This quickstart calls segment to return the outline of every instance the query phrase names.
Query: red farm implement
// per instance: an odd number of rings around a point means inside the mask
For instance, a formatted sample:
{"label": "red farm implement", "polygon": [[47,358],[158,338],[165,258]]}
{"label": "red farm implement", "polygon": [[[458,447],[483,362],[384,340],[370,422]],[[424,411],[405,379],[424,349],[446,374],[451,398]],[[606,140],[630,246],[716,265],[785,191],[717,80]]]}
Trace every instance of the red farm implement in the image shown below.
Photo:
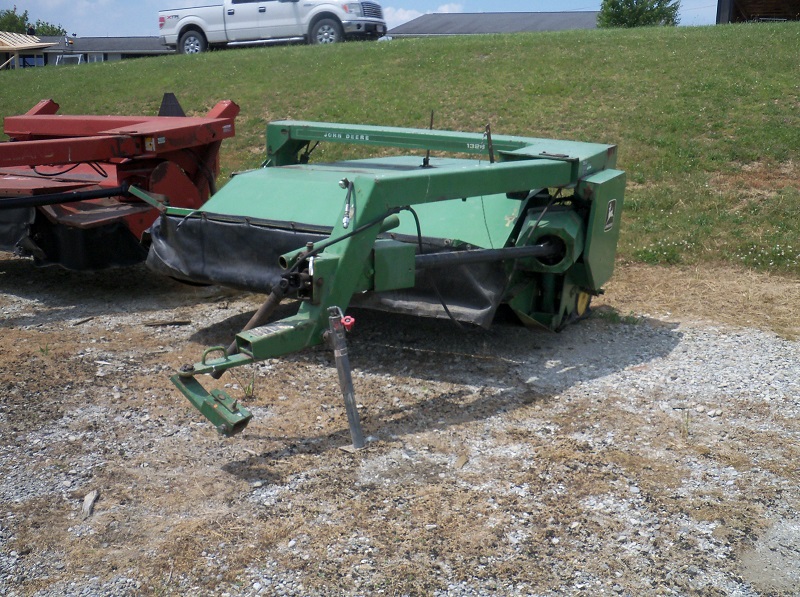
{"label": "red farm implement", "polygon": [[72,270],[94,270],[142,262],[147,254],[144,233],[167,204],[190,209],[199,208],[215,191],[215,182],[219,172],[219,152],[222,140],[235,135],[234,122],[240,108],[231,101],[221,101],[204,117],[187,117],[173,96],[167,93],[157,117],[57,115],[59,106],[51,100],[43,100],[23,116],[6,117],[3,130],[12,141],[0,144],[0,250],[33,257],[37,265],[59,265]]}

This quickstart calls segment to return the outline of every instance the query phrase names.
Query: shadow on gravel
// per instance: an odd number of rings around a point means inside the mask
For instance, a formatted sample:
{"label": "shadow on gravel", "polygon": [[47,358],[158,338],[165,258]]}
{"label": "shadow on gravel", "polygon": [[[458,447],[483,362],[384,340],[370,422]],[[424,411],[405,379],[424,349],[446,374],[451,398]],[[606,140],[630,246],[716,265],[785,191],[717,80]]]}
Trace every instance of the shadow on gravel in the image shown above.
{"label": "shadow on gravel", "polygon": [[190,286],[151,272],[143,265],[92,272],[71,272],[58,267],[36,267],[31,260],[11,257],[7,254],[0,254],[0,293],[26,301],[34,301],[48,307],[48,313],[38,313],[34,316],[6,316],[0,325],[4,327],[20,326],[37,326],[56,321],[73,319],[90,316],[94,317],[120,313],[149,311],[167,309],[194,303],[201,303],[219,293],[228,291],[213,286],[205,287]]}
{"label": "shadow on gravel", "polygon": [[[357,309],[347,311],[356,318],[355,328],[348,336],[348,349],[352,368],[372,374],[405,377],[458,384],[483,385],[487,377],[499,386],[516,385],[520,379],[540,382],[531,384],[546,392],[559,392],[583,379],[593,379],[667,355],[678,345],[682,336],[676,325],[646,318],[628,324],[606,314],[597,314],[569,326],[559,334],[543,329],[530,329],[509,320],[495,323],[489,330],[473,326],[459,328],[450,321]],[[189,339],[202,345],[229,344],[255,312],[237,314],[195,332]],[[296,313],[296,303],[280,306],[273,321]],[[333,354],[323,346],[306,349],[305,353],[320,352],[327,354],[329,363],[333,363]],[[292,359],[298,356],[289,354],[282,358]]]}
{"label": "shadow on gravel", "polygon": [[[452,322],[359,310],[352,310],[357,322],[354,332],[349,335],[349,350],[357,399],[367,383],[358,373],[387,377],[396,387],[427,381],[455,384],[452,392],[415,400],[407,406],[382,405],[380,410],[371,405],[361,414],[364,434],[385,438],[408,435],[431,429],[443,429],[517,410],[536,402],[547,403],[576,385],[642,367],[671,353],[680,343],[682,336],[675,325],[647,319],[626,323],[607,314],[599,314],[572,325],[560,333],[528,329],[505,322],[486,330],[479,328],[458,329]],[[278,442],[282,447],[259,456],[268,460],[286,459],[298,455],[313,455],[350,444],[349,430],[345,427],[327,434],[303,437],[275,437],[251,435],[254,440]],[[245,458],[222,467],[230,473],[248,480],[264,475],[263,466]],[[331,395],[329,400],[341,400],[340,396]],[[332,355],[327,361],[332,368]]]}
{"label": "shadow on gravel", "polygon": [[[463,401],[471,394],[467,391],[456,391],[421,401],[410,407],[386,409],[374,414],[362,414],[361,419],[363,431],[366,437],[395,438],[486,419],[505,412],[510,412],[535,403],[546,404],[555,398],[551,395],[541,395],[530,393],[505,392],[498,395],[483,395],[467,404]],[[275,470],[272,465],[275,461],[291,459],[296,456],[313,456],[352,446],[349,428],[342,428],[327,434],[303,437],[268,436],[248,433],[247,438],[254,441],[266,441],[278,443],[281,447],[255,456],[227,463],[220,468],[226,472],[248,482],[261,481],[270,477],[277,483]]]}
{"label": "shadow on gravel", "polygon": [[[219,322],[203,327],[190,336],[190,340],[204,346],[221,345],[228,346],[235,338],[236,334],[242,330],[254,314],[255,310],[237,313]],[[295,301],[290,301],[280,305],[276,310],[271,320],[279,320],[294,315],[299,307]]]}

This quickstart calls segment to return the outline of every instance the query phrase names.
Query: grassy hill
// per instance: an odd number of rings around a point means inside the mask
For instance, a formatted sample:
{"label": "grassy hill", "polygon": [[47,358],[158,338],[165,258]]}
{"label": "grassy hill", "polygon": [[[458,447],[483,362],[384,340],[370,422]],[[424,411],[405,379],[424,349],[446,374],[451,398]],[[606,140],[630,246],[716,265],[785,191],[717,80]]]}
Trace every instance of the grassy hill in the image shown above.
{"label": "grassy hill", "polygon": [[[620,256],[625,259],[657,264],[728,263],[800,277],[800,22],[716,27],[589,31],[345,44],[332,47],[289,46],[215,52],[199,56],[174,56],[113,63],[0,72],[0,116],[23,113],[44,97],[61,103],[63,113],[156,113],[163,91],[175,92],[188,112],[203,113],[221,99],[232,99],[242,107],[236,138],[225,143],[222,157],[225,172],[258,166],[264,157],[264,129],[267,121],[287,118],[426,128],[431,110],[436,110],[436,128],[479,131],[490,121],[495,133],[559,138],[619,144],[621,168],[629,174]],[[343,148],[320,147],[316,159],[336,158]]]}

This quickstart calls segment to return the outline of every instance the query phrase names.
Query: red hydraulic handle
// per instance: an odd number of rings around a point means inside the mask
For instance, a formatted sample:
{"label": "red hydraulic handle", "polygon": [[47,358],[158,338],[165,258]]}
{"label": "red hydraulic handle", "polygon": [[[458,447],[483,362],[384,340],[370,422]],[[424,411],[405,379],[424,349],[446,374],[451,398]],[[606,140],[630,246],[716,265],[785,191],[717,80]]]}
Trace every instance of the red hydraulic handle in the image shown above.
{"label": "red hydraulic handle", "polygon": [[353,328],[356,322],[352,316],[344,316],[341,321],[343,326],[347,332],[350,332]]}

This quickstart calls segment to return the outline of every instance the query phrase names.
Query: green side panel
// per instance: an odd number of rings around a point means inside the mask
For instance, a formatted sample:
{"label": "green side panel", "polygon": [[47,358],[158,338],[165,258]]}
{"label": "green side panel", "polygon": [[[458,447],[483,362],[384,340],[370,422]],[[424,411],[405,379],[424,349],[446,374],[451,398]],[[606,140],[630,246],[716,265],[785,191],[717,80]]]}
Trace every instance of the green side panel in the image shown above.
{"label": "green side panel", "polygon": [[413,287],[415,283],[415,261],[416,247],[410,244],[387,240],[376,240],[374,254],[374,286],[373,290],[378,292]]}
{"label": "green side panel", "polygon": [[591,209],[586,229],[586,243],[582,263],[571,272],[571,278],[577,284],[593,291],[598,291],[610,278],[613,272],[618,241],[620,232],[626,177],[624,172],[616,170],[606,170],[587,178],[579,183],[575,193],[591,201]]}

